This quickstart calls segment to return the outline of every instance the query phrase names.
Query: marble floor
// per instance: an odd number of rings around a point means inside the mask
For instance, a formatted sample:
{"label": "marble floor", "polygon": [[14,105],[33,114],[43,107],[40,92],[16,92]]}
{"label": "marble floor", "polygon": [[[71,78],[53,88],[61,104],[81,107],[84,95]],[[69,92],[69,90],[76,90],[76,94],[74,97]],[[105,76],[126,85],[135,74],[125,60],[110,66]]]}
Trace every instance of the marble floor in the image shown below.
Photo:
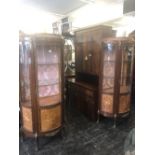
{"label": "marble floor", "polygon": [[59,135],[59,134],[53,137],[44,138],[40,138],[39,142],[40,144],[40,149],[39,151],[35,151],[35,143],[34,139],[29,138],[25,138],[23,143],[21,140],[21,138],[19,135],[19,149],[20,155],[124,155],[124,147],[125,141],[129,133],[135,126],[135,114],[134,105],[133,103],[131,113],[129,117],[130,118],[125,118],[117,121],[117,127],[113,129],[113,120],[108,118],[101,118],[99,123],[89,121],[87,118],[73,108],[69,108],[72,110],[66,110],[68,111],[66,119],[65,118],[63,137]]}

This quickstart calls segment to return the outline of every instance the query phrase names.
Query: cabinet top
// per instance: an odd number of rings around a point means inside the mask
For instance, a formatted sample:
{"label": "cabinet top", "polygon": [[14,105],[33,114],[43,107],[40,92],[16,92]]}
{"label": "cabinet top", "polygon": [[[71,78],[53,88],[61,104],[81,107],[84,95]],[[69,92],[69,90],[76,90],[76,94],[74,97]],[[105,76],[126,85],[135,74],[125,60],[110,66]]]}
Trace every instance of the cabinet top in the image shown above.
{"label": "cabinet top", "polygon": [[128,37],[107,37],[109,38],[105,38],[101,41],[107,44],[108,43],[124,43],[122,42],[129,43],[133,43],[135,42]]}
{"label": "cabinet top", "polygon": [[71,78],[67,80],[68,82],[82,87],[86,88],[90,90],[97,91],[97,86],[93,85],[94,84],[84,82],[82,81],[78,81],[74,78]]}
{"label": "cabinet top", "polygon": [[104,30],[108,30],[106,29],[111,30],[112,30],[112,27],[111,26],[99,25],[98,26],[88,27],[83,28],[76,30],[75,29],[75,33],[82,32],[92,31],[101,29]]}
{"label": "cabinet top", "polygon": [[29,40],[44,41],[50,41],[48,40],[57,41],[63,41],[63,37],[60,35],[55,34],[41,33],[38,33],[34,34],[20,34],[19,37],[20,40]]}

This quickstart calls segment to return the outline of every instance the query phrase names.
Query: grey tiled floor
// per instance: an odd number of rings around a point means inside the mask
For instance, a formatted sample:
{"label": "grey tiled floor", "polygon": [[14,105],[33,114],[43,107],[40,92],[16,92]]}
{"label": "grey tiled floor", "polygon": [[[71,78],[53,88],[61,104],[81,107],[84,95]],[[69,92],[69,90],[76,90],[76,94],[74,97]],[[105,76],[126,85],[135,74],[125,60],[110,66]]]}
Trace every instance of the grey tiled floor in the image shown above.
{"label": "grey tiled floor", "polygon": [[128,134],[131,130],[131,129],[135,127],[135,119],[134,104],[129,118],[128,119],[118,120],[116,128],[113,128],[113,120],[106,118],[101,118],[100,122],[99,123],[93,122],[90,121],[86,118],[80,113],[73,108],[68,113],[67,121],[65,121],[64,128],[64,134],[62,138],[60,135],[48,138],[40,138],[40,145],[41,149],[39,151],[35,151],[35,142],[34,140],[29,138],[25,138],[24,142],[20,141],[19,145],[19,149],[20,155],[124,155],[124,142]]}

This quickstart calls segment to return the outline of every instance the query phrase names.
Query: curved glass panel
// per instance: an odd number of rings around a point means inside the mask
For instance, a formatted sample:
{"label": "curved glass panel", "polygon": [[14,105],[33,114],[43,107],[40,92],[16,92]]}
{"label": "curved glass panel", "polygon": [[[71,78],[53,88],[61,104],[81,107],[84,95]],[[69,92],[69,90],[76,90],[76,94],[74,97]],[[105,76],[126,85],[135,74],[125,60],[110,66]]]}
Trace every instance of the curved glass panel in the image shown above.
{"label": "curved glass panel", "polygon": [[124,113],[129,111],[130,109],[130,98],[131,94],[132,78],[133,61],[134,57],[134,45],[133,43],[125,42],[122,47],[122,57],[121,68],[120,85],[120,89],[119,106],[119,113]]}
{"label": "curved glass panel", "polygon": [[19,52],[20,68],[20,85],[21,87],[20,92],[21,90],[20,95],[21,103],[29,105],[31,105],[31,101],[30,84],[30,74],[31,58],[30,53],[31,45],[29,40],[24,40],[19,42]]}

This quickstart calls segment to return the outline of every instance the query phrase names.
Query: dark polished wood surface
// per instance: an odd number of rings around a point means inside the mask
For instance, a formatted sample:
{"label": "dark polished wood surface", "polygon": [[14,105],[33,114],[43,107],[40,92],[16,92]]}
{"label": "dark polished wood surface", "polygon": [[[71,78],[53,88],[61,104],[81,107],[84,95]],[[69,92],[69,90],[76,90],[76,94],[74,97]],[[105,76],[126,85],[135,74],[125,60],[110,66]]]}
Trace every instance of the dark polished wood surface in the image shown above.
{"label": "dark polished wood surface", "polygon": [[111,27],[105,26],[95,26],[97,27],[93,27],[76,31],[75,34],[75,48],[76,70],[77,74],[82,73],[87,73],[93,75],[99,75],[99,71],[100,63],[99,59],[100,59],[102,49],[101,42],[103,38],[108,37],[114,37],[114,32]]}
{"label": "dark polished wood surface", "polygon": [[98,100],[97,93],[97,86],[93,85],[92,84],[80,81],[78,81],[74,78],[67,80],[68,87],[66,88],[68,88],[69,100],[68,102],[71,103],[88,118],[93,121],[96,121],[97,119],[97,98]]}

